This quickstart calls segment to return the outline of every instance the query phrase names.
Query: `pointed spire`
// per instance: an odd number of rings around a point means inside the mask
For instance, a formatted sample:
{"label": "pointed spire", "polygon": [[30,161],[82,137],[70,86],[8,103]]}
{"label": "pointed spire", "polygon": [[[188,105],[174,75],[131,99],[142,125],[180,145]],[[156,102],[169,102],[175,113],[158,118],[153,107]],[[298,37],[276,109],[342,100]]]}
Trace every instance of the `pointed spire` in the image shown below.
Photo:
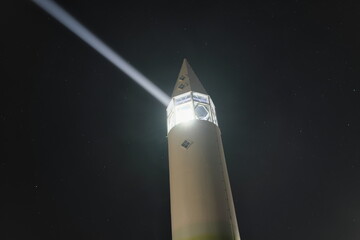
{"label": "pointed spire", "polygon": [[191,91],[207,94],[206,90],[204,88],[195,73],[186,59],[184,59],[183,62],[180,72],[173,91],[172,96],[172,97]]}

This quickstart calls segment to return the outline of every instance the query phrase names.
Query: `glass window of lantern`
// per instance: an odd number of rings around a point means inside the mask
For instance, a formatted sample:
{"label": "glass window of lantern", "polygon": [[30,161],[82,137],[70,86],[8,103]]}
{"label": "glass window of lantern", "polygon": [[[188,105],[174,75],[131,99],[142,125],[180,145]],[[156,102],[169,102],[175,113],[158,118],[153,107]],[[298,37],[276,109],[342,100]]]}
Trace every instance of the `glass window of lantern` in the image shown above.
{"label": "glass window of lantern", "polygon": [[182,104],[178,106],[177,105],[175,109],[176,117],[176,124],[190,120],[194,119],[194,112],[192,103],[191,102],[189,103]]}
{"label": "glass window of lantern", "polygon": [[168,118],[168,131],[176,124],[175,117],[175,113],[172,112],[172,114],[171,112]]}
{"label": "glass window of lantern", "polygon": [[215,106],[213,103],[212,99],[210,98],[211,109],[212,111],[213,121],[217,126],[218,124],[216,115]]}
{"label": "glass window of lantern", "polygon": [[168,117],[173,111],[174,105],[174,100],[172,99],[167,108],[167,113]]}
{"label": "glass window of lantern", "polygon": [[191,94],[189,91],[188,93],[182,94],[174,98],[175,100],[175,105],[178,105],[183,103],[188,102],[191,100]]}
{"label": "glass window of lantern", "polygon": [[210,106],[208,105],[203,104],[199,103],[195,103],[195,107],[194,109],[196,118],[200,120],[204,120],[211,121],[211,115]]}
{"label": "glass window of lantern", "polygon": [[193,92],[193,100],[197,102],[205,103],[209,103],[208,95],[203,94],[199,93]]}

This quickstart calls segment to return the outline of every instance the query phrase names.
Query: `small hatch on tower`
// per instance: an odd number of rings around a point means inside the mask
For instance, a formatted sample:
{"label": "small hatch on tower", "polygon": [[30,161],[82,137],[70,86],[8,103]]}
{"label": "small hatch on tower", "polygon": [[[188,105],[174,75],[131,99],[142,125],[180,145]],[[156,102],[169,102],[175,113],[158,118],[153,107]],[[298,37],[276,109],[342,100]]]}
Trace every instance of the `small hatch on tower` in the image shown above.
{"label": "small hatch on tower", "polygon": [[180,145],[186,149],[188,149],[191,145],[193,142],[189,140],[184,140],[184,142]]}
{"label": "small hatch on tower", "polygon": [[186,86],[184,84],[180,84],[178,87],[180,89],[182,89]]}

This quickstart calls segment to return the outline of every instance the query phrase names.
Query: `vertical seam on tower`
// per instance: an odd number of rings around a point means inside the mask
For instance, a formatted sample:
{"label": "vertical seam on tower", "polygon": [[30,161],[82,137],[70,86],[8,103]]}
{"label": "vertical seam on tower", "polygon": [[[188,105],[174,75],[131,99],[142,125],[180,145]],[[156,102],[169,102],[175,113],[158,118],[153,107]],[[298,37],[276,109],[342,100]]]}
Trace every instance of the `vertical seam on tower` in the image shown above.
{"label": "vertical seam on tower", "polygon": [[[221,149],[219,143],[219,138],[218,133],[216,128],[214,128],[214,130],[216,133],[216,138],[218,149],[220,164],[221,169],[222,177],[224,184],[224,189],[226,198],[227,206],[228,213],[230,226],[232,234],[232,239],[236,240],[235,239],[235,235],[232,222],[231,210],[230,207],[229,198],[228,194],[227,187],[224,170],[225,165],[224,167],[222,160],[221,151],[220,151]],[[225,156],[223,157],[225,158]],[[225,159],[223,160],[225,161]]]}

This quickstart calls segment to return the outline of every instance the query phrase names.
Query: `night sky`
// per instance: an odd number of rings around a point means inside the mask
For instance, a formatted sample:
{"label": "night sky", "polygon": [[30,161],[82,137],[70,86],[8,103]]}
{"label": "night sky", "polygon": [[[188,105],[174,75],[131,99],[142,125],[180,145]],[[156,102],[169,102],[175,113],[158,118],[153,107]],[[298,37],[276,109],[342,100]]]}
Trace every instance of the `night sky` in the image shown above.
{"label": "night sky", "polygon": [[[360,44],[359,18],[360,5],[355,1],[239,1],[235,4],[175,1],[164,3],[129,1],[115,1],[57,0],[60,4],[168,94],[172,92],[183,58],[187,58],[216,105],[238,220],[242,240],[360,240]],[[1,39],[0,132],[1,140],[0,171],[0,239],[8,240],[19,239],[87,239],[91,240],[132,239],[171,240],[166,121],[166,108],[85,43],[30,1],[4,1],[0,8]]]}

